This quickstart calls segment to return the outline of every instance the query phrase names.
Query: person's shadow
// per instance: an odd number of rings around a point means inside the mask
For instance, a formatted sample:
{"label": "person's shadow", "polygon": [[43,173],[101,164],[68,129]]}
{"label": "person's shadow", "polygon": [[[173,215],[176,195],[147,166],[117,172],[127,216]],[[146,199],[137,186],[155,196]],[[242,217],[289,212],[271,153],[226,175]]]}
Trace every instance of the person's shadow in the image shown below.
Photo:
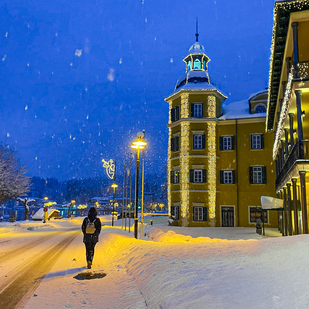
{"label": "person's shadow", "polygon": [[68,269],[61,271],[53,272],[49,273],[42,277],[41,277],[42,279],[45,278],[62,277],[69,275],[74,274],[78,272],[82,272],[85,269],[87,269],[87,267],[79,267],[81,268],[76,268]]}

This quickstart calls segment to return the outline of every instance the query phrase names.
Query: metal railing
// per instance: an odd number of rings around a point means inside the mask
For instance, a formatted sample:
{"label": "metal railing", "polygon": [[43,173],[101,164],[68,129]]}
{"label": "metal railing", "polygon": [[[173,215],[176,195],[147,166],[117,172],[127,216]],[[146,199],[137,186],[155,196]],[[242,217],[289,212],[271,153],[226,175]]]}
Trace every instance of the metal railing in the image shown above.
{"label": "metal railing", "polygon": [[309,140],[305,140],[301,142],[296,142],[291,151],[288,155],[283,165],[280,170],[278,175],[276,179],[276,186],[278,186],[282,181],[286,175],[293,166],[297,160],[305,160],[309,155]]}

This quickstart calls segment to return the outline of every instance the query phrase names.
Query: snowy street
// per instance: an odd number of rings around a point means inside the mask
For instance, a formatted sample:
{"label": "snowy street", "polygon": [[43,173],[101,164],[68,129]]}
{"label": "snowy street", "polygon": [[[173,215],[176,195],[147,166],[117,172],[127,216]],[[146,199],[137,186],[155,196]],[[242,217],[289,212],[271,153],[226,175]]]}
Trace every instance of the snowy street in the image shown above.
{"label": "snowy street", "polygon": [[[104,225],[95,252],[92,270],[86,268],[85,253],[81,232],[78,232],[82,219],[51,221],[44,225],[40,222],[0,223],[1,301],[0,307],[5,308],[3,301],[7,298],[11,303],[10,308],[40,309],[45,308],[176,308],[309,308],[309,299],[307,292],[309,285],[309,271],[308,267],[309,245],[309,235],[302,235],[290,237],[264,237],[255,233],[255,228],[212,228],[200,229],[201,238],[196,236],[198,229],[169,227],[159,223],[145,229],[147,240],[135,240],[133,234],[121,229],[121,220],[117,221],[115,227],[109,226],[109,217],[101,217]],[[90,272],[107,274],[103,278],[88,280],[78,280],[74,278],[77,274]],[[2,289],[12,282],[12,288]],[[274,230],[273,235],[279,236]],[[215,233],[218,238],[212,238]]]}

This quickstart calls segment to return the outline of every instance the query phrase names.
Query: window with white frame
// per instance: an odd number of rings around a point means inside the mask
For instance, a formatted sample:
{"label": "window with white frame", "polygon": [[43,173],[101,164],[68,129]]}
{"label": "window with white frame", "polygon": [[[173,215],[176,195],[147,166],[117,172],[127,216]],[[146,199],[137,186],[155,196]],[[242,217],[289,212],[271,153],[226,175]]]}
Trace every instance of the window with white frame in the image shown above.
{"label": "window with white frame", "polygon": [[232,150],[232,136],[225,136],[224,135],[223,140],[222,150]]}
{"label": "window with white frame", "polygon": [[263,147],[263,134],[251,134],[251,149],[262,149]]}
{"label": "window with white frame", "polygon": [[195,206],[197,207],[193,207],[193,221],[203,221],[203,207]]}
{"label": "window with white frame", "polygon": [[194,134],[193,137],[193,148],[196,149],[203,149],[203,135],[201,134]]}
{"label": "window with white frame", "polygon": [[194,104],[193,105],[194,109],[193,116],[195,118],[202,118],[203,114],[203,104],[201,103],[196,103]]}
{"label": "window with white frame", "polygon": [[263,182],[262,183],[263,178],[262,171],[262,167],[252,167],[253,179],[253,183],[256,184],[262,184]]}
{"label": "window with white frame", "polygon": [[232,184],[233,182],[233,171],[223,171],[223,183],[226,184]]}
{"label": "window with white frame", "polygon": [[203,170],[194,170],[194,183],[202,183],[203,181]]}

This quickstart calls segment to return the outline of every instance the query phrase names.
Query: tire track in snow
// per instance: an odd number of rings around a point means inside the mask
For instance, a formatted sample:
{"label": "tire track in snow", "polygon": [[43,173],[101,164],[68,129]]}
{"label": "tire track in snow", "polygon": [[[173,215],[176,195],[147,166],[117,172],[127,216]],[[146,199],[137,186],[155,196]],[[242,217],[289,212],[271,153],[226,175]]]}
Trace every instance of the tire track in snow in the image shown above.
{"label": "tire track in snow", "polygon": [[74,240],[76,236],[80,234],[80,231],[76,231],[64,239],[47,251],[41,251],[39,255],[36,258],[26,265],[20,265],[19,269],[20,273],[18,276],[14,276],[14,279],[8,283],[4,289],[0,293],[0,308],[20,308],[25,301],[31,296],[31,292],[35,290],[42,280],[43,278],[49,271],[55,263],[66,247]]}

